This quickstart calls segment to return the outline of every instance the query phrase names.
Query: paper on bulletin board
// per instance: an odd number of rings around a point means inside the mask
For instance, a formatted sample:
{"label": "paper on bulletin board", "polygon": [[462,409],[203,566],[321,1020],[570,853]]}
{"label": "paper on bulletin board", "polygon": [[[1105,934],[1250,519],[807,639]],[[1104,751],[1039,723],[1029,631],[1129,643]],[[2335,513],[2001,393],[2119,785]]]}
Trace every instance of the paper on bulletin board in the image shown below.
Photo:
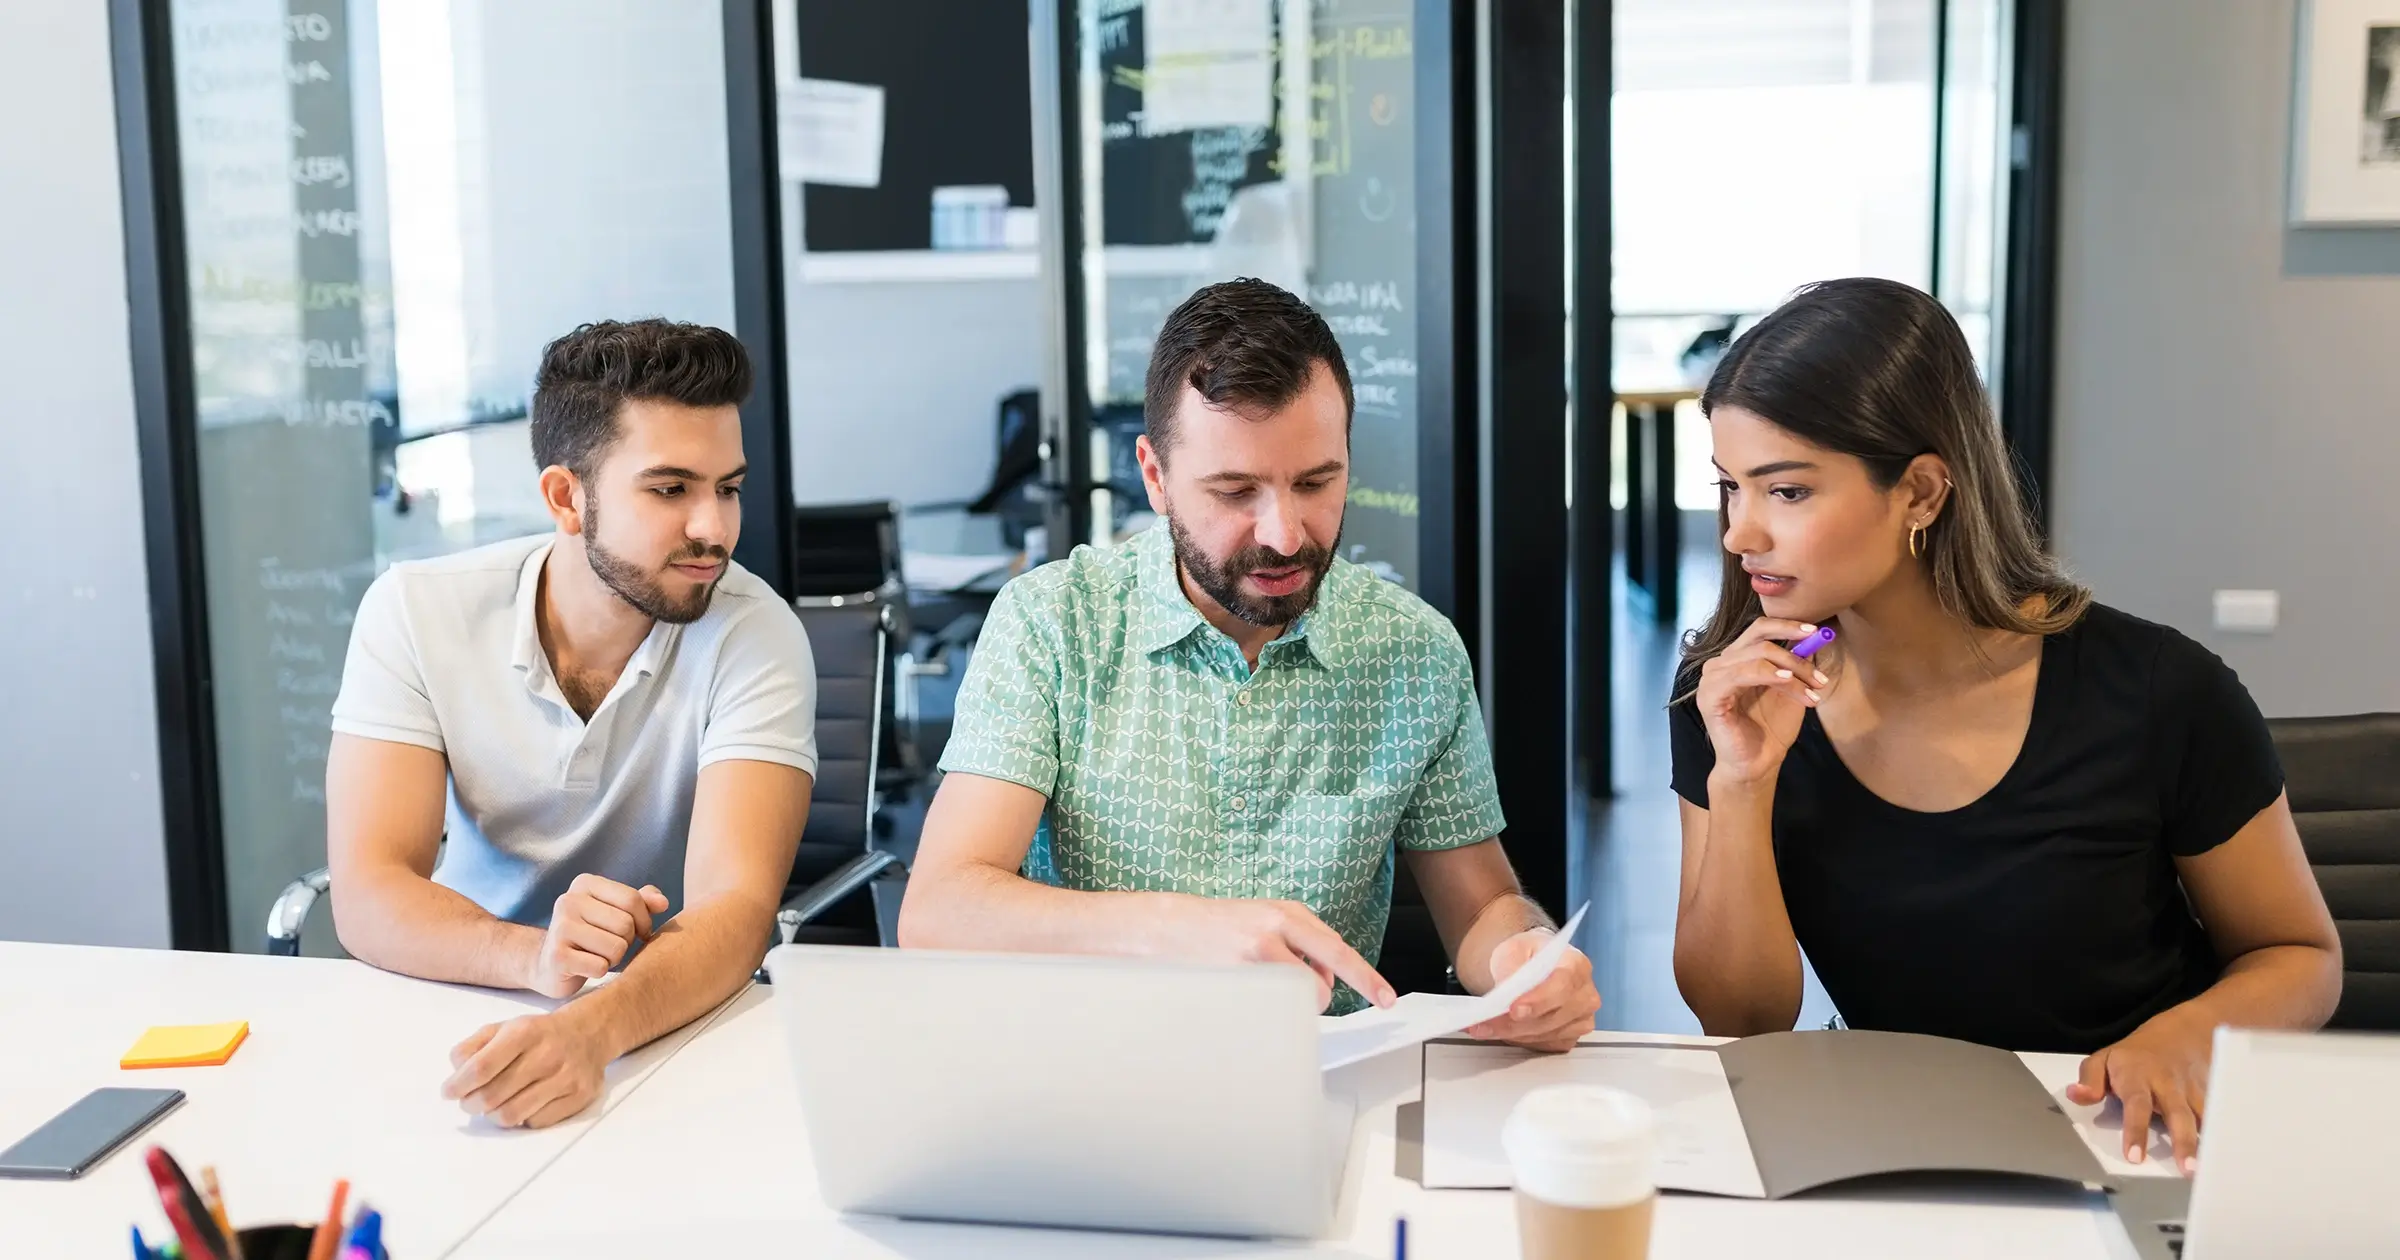
{"label": "paper on bulletin board", "polygon": [[886,94],[882,86],[805,78],[782,82],[778,94],[778,139],[780,172],[782,180],[873,189],[880,183]]}
{"label": "paper on bulletin board", "polygon": [[1266,127],[1273,121],[1273,19],[1267,0],[1148,0],[1143,11],[1145,70],[1143,86],[1144,130],[1152,134],[1212,127]]}

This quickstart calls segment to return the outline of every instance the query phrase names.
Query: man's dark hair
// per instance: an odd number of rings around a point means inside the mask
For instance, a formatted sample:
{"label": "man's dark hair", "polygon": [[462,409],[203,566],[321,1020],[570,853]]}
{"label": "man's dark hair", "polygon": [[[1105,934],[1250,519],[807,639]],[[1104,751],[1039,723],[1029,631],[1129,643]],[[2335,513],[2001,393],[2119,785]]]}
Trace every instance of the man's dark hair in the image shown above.
{"label": "man's dark hair", "polygon": [[1353,389],[1342,351],[1325,320],[1297,296],[1273,284],[1249,277],[1205,286],[1194,293],[1170,314],[1155,341],[1145,388],[1145,433],[1163,462],[1176,434],[1176,414],[1183,388],[1187,384],[1213,407],[1241,412],[1277,410],[1291,402],[1305,390],[1317,363],[1325,363],[1340,388],[1347,423],[1354,413]]}
{"label": "man's dark hair", "polygon": [[633,321],[604,321],[586,324],[550,343],[542,353],[530,409],[530,438],[536,467],[562,466],[588,480],[616,436],[619,411],[627,399],[667,401],[697,408],[741,403],[750,391],[753,373],[743,346],[732,334],[710,326],[652,318]]}

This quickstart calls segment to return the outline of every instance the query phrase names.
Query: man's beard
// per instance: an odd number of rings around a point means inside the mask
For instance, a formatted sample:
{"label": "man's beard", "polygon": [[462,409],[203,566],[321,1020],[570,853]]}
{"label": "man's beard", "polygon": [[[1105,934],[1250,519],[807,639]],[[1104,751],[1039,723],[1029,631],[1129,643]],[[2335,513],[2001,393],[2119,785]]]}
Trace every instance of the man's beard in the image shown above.
{"label": "man's beard", "polygon": [[[623,601],[656,621],[683,625],[700,619],[709,609],[714,590],[730,567],[720,568],[718,578],[679,600],[669,595],[658,575],[607,549],[600,541],[596,499],[588,504],[584,516],[584,546],[588,562],[595,575]],[[664,564],[703,562],[726,564],[729,555],[723,548],[692,542],[669,557]]]}
{"label": "man's beard", "polygon": [[[1180,567],[1204,593],[1231,614],[1246,623],[1264,628],[1290,625],[1312,608],[1339,547],[1339,531],[1331,548],[1308,546],[1293,555],[1283,555],[1256,544],[1238,552],[1220,564],[1203,552],[1170,513],[1165,521]],[[1290,568],[1296,565],[1310,573],[1306,587],[1285,596],[1251,595],[1240,584],[1247,575],[1262,570]]]}

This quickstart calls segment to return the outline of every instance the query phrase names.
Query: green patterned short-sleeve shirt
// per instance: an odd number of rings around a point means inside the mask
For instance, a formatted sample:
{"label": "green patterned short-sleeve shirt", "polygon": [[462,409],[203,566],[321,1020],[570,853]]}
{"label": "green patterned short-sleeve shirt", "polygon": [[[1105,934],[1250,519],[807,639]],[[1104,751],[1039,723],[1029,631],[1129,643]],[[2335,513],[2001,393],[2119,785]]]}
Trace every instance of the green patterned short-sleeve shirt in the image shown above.
{"label": "green patterned short-sleeve shirt", "polygon": [[[994,603],[960,693],[942,769],[1020,783],[1050,800],[1024,869],[1026,877],[1070,889],[1170,891],[1219,897],[1302,901],[1370,961],[1377,958],[1389,909],[1396,848],[1443,850],[1495,837],[1504,825],[1470,664],[1454,628],[1413,594],[1339,559],[1324,578],[1315,608],[1264,649],[1254,673],[1232,639],[1208,624],[1182,593],[1168,533],[1162,526],[1107,551],[1088,547],[1012,581]],[[1361,1004],[1345,985],[1336,991],[1335,1014]]]}

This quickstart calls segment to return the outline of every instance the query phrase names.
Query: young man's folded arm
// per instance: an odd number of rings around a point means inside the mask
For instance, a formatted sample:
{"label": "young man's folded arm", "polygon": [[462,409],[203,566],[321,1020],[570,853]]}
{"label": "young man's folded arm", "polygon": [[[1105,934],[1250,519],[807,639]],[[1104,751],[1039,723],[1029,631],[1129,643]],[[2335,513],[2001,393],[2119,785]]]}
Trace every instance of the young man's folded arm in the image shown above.
{"label": "young man's folded arm", "polygon": [[790,764],[727,758],[700,770],[686,857],[684,902],[610,983],[589,989],[558,1014],[582,1022],[615,1058],[700,1017],[748,982],[774,934],[774,920],[806,820],[812,777]]}
{"label": "young man's folded arm", "polygon": [[611,983],[590,990],[559,1013],[587,1023],[613,1056],[630,1051],[702,1015],[747,983],[774,937],[774,921],[807,817],[818,757],[815,733],[817,682],[813,648],[799,620],[787,609],[777,608],[742,617],[729,632],[720,651],[687,840],[683,900]]}

